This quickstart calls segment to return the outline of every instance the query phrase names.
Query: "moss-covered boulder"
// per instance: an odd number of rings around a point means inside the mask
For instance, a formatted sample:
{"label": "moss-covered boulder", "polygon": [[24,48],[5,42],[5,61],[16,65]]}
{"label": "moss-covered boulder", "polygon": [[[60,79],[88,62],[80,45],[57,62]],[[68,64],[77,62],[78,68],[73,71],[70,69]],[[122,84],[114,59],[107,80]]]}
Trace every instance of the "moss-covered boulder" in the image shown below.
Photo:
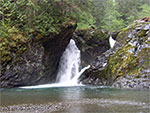
{"label": "moss-covered boulder", "polygon": [[128,88],[150,88],[150,23],[148,22],[144,22],[136,21],[135,23],[129,26],[125,29],[124,29],[118,34],[117,38],[117,42],[118,42],[120,46],[118,46],[116,45],[115,49],[115,53],[109,57],[108,64],[108,69],[111,70],[109,74],[112,77],[110,77],[112,80],[113,86]]}
{"label": "moss-covered boulder", "polygon": [[[87,77],[83,82],[86,80],[89,81],[93,80],[92,84],[95,83],[103,85],[109,85],[114,87],[133,88],[150,88],[150,23],[148,22],[136,21],[131,25],[124,29],[120,31],[116,38],[116,42],[115,46],[101,55],[97,57],[97,62],[92,64],[92,65],[91,69],[85,72],[85,76],[87,76]],[[101,82],[96,82],[99,81]]]}

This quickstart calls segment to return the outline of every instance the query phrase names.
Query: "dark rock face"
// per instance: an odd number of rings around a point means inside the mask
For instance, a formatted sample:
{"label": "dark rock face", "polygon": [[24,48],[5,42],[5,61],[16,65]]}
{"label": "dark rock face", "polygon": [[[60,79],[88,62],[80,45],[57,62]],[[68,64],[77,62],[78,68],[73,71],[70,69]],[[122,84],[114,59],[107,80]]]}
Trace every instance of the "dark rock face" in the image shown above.
{"label": "dark rock face", "polygon": [[111,49],[108,50],[100,55],[101,56],[97,56],[96,61],[95,59],[91,65],[90,69],[86,70],[83,74],[84,75],[81,79],[82,83],[85,84],[89,84],[100,85],[104,86],[109,85],[109,80],[112,80],[108,78],[110,77],[106,76],[108,75],[107,65],[108,66],[107,64],[108,60],[110,54],[113,54],[113,50]]}
{"label": "dark rock face", "polygon": [[103,53],[109,49],[110,48],[109,45],[109,34],[108,32],[103,30],[90,29],[87,29],[83,30],[79,30],[74,33],[73,37],[76,42],[76,43],[78,47],[81,51],[81,58],[82,66],[86,66],[90,64],[90,65],[96,60],[97,56],[101,55]]}
{"label": "dark rock face", "polygon": [[28,85],[32,85],[41,84],[45,83],[54,82],[56,76],[59,63],[59,60],[62,55],[62,54],[69,42],[69,41],[72,37],[73,33],[76,28],[76,24],[75,26],[71,26],[71,25],[66,28],[62,30],[62,32],[58,35],[43,38],[43,40],[40,40],[33,43],[28,43],[27,50],[28,51],[25,51],[19,61],[15,61],[15,56],[14,58],[10,64],[4,67],[2,65],[0,66],[3,70],[4,69],[1,73],[0,78],[0,87],[2,88],[14,87]]}
{"label": "dark rock face", "polygon": [[88,65],[91,65],[90,69],[86,70],[80,78],[80,81],[84,84],[101,85],[106,84],[106,77],[102,75],[99,75],[99,70],[101,70],[103,69],[103,65],[106,63],[110,52],[108,52],[110,47],[109,42],[109,32],[103,30],[89,29],[85,29],[83,30],[79,30],[75,32],[73,37],[76,42],[76,43],[78,47],[81,51],[81,59],[82,67],[84,67]]}
{"label": "dark rock face", "polygon": [[[12,87],[17,86],[28,85],[35,84],[42,75],[43,73],[44,65],[42,65],[42,57],[44,54],[44,49],[42,45],[40,44],[35,44],[31,45],[33,46],[29,45],[29,49],[23,54],[19,62],[12,62],[11,65],[7,65],[6,69],[5,70],[2,74],[0,78],[0,86],[3,87]],[[13,59],[14,61],[16,60],[14,59]]]}

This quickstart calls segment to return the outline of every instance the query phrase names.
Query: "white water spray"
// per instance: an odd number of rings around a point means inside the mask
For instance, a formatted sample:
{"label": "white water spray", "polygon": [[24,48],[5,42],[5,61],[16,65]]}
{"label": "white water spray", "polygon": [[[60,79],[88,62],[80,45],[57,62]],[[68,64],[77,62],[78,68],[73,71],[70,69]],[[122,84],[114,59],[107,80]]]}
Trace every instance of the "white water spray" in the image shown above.
{"label": "white water spray", "polygon": [[69,43],[60,60],[59,68],[56,80],[56,83],[52,84],[46,84],[42,85],[32,86],[20,87],[22,88],[31,89],[36,88],[40,88],[57,87],[64,87],[73,86],[77,86],[82,85],[78,83],[78,80],[82,73],[89,68],[90,68],[90,65],[89,65],[86,67],[82,69],[80,70],[82,71],[79,70],[81,62],[80,57],[80,51],[77,47],[74,40],[72,38]]}
{"label": "white water spray", "polygon": [[80,51],[77,47],[74,40],[72,39],[71,39],[69,44],[68,45],[61,58],[60,61],[59,69],[57,77],[56,82],[62,84],[66,84],[67,86],[67,84],[72,86],[73,85],[77,85],[78,83],[78,79],[83,72],[91,66],[88,66],[84,68],[80,71],[79,70],[81,61],[80,60]]}
{"label": "white water spray", "polygon": [[112,37],[110,34],[109,41],[110,47],[113,48],[116,42]]}

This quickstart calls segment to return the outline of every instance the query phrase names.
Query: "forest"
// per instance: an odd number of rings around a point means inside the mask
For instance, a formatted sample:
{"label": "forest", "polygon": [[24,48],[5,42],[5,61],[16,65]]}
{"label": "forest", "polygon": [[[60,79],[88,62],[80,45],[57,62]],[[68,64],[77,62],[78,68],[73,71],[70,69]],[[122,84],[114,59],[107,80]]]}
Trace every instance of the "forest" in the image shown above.
{"label": "forest", "polygon": [[112,32],[123,29],[130,24],[135,20],[141,19],[145,17],[150,15],[150,0],[0,0],[0,49],[1,63],[10,60],[12,56],[10,51],[16,51],[21,55],[27,48],[23,46],[30,40],[36,38],[48,36],[54,34],[59,34],[62,28],[70,24],[77,24],[77,29],[89,29],[87,28],[103,29],[110,32]]}
{"label": "forest", "polygon": [[104,29],[112,32],[123,28],[127,26],[135,20],[140,19],[146,16],[150,15],[150,0],[0,0],[0,31],[1,37],[8,37],[7,31],[8,32],[18,30],[21,32],[23,32],[28,36],[35,31],[41,34],[46,35],[53,32],[58,33],[59,31],[59,27],[68,23],[69,22],[76,22],[78,25],[78,29],[85,29],[91,26],[95,27],[96,28]]}

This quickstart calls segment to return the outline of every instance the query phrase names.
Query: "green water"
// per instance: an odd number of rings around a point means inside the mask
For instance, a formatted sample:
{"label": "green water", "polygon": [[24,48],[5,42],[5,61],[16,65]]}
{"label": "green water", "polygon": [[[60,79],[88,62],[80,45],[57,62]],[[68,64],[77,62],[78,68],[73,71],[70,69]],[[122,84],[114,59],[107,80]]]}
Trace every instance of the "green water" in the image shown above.
{"label": "green water", "polygon": [[36,105],[42,105],[50,104],[62,106],[66,106],[56,110],[54,111],[58,113],[64,112],[62,113],[150,113],[150,91],[148,90],[125,90],[109,88],[103,88],[96,86],[81,86],[79,87],[66,87],[54,88],[34,89],[22,89],[18,88],[6,89],[1,89],[0,92],[0,105],[1,107],[5,107],[17,105],[31,105],[29,104]]}

